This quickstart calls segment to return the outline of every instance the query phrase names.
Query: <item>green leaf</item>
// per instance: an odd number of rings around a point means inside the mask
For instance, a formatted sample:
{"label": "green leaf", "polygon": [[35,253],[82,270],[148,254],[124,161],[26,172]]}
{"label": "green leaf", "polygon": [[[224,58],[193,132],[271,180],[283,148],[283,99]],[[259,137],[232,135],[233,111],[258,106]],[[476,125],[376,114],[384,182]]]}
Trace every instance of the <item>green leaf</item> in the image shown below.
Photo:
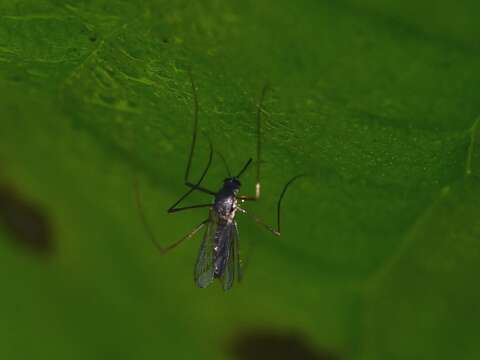
{"label": "green leaf", "polygon": [[[252,350],[272,355],[284,347],[303,352],[344,359],[479,358],[475,327],[479,294],[474,282],[479,272],[479,126],[478,84],[480,79],[477,15],[478,2],[348,1],[139,1],[99,0],[83,1],[0,1],[0,272],[2,316],[0,358],[13,359],[231,358]],[[200,238],[192,239],[164,257],[159,255],[149,241],[135,204],[133,182],[138,177],[145,213],[163,245],[177,240],[207,216],[201,209],[169,216],[165,210],[186,191],[182,184],[192,133],[194,105],[187,70],[191,69],[197,85],[200,107],[199,132],[192,173],[198,177],[208,157],[207,132],[216,150],[225,156],[233,170],[255,155],[255,105],[265,83],[272,85],[264,105],[262,149],[262,200],[247,209],[273,224],[277,199],[287,180],[298,173],[310,174],[288,190],[282,211],[282,237],[275,238],[245,218],[240,218],[240,239],[248,264],[243,282],[225,294],[217,284],[207,289],[196,289],[191,278]],[[226,172],[217,156],[204,186],[218,189]],[[247,195],[254,190],[254,173],[247,174],[241,191]],[[193,194],[188,203],[206,202],[203,194]],[[280,342],[258,341],[264,333]]]}
{"label": "green leaf", "polygon": [[480,234],[480,225],[478,218],[480,207],[480,184],[477,178],[469,178],[444,189],[436,202],[420,217],[403,244],[397,255],[383,270],[380,283],[375,285],[368,297],[367,323],[368,327],[366,352],[373,358],[383,359],[387,357],[395,359],[416,358],[450,358],[475,359],[480,355],[480,351],[476,345],[476,328],[480,317],[476,310],[480,295],[474,284],[480,269],[480,251],[478,245]]}

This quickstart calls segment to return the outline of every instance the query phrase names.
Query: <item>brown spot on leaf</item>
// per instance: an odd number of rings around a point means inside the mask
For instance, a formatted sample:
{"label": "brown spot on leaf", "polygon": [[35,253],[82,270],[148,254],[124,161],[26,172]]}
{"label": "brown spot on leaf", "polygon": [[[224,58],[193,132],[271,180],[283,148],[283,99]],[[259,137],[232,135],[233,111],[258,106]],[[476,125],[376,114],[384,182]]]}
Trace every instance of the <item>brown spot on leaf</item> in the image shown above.
{"label": "brown spot on leaf", "polygon": [[304,337],[297,333],[287,332],[286,333],[275,330],[261,329],[252,329],[254,330],[243,331],[234,337],[229,349],[235,359],[242,360],[275,359],[274,360],[288,360],[292,359],[299,360],[338,360],[338,357],[332,355],[331,353],[315,349],[310,346]]}
{"label": "brown spot on leaf", "polygon": [[48,255],[53,251],[52,234],[51,227],[47,217],[40,207],[22,196],[12,188],[4,184],[0,184],[0,226],[4,227],[11,235],[12,239],[19,245],[39,255]]}

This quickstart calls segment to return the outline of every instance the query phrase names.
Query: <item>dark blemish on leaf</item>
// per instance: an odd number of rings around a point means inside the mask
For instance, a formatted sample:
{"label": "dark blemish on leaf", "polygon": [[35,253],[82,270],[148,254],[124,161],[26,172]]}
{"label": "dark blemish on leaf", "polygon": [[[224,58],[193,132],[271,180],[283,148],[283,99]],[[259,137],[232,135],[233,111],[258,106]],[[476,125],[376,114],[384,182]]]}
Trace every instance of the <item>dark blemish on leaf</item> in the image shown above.
{"label": "dark blemish on leaf", "polygon": [[162,39],[163,43],[169,43],[169,40],[166,38],[164,38]]}
{"label": "dark blemish on leaf", "polygon": [[11,80],[15,82],[20,82],[22,81],[22,77],[20,75],[16,74],[14,75],[12,75],[8,78]]}
{"label": "dark blemish on leaf", "polygon": [[90,34],[89,39],[91,42],[95,42],[97,40],[97,36],[95,35],[91,35]]}
{"label": "dark blemish on leaf", "polygon": [[108,104],[113,105],[115,102],[115,98],[112,96],[100,94],[99,96],[101,100]]}
{"label": "dark blemish on leaf", "polygon": [[53,247],[51,226],[49,220],[40,207],[24,198],[13,189],[6,185],[0,183],[0,226],[4,227],[11,235],[13,240],[19,245],[38,255],[50,255],[53,251]]}
{"label": "dark blemish on leaf", "polygon": [[288,332],[286,333],[275,330],[261,329],[252,329],[254,330],[243,331],[235,336],[228,349],[235,359],[242,360],[266,359],[285,360],[293,359],[298,360],[339,360],[337,357],[328,352],[318,350],[311,347],[303,336],[297,333]]}

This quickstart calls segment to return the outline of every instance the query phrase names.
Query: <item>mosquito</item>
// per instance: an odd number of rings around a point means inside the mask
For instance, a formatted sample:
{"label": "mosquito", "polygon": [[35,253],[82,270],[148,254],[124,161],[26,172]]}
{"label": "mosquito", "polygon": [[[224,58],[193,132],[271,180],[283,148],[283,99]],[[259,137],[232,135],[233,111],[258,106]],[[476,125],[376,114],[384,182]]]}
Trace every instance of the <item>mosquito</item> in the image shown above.
{"label": "mosquito", "polygon": [[[199,106],[196,86],[192,74],[188,71],[190,79],[193,99],[193,134],[183,183],[189,188],[166,212],[171,213],[200,208],[209,208],[208,218],[203,221],[187,234],[178,240],[167,246],[162,246],[156,239],[155,235],[146,219],[141,203],[137,183],[135,187],[137,204],[142,223],[145,227],[150,238],[160,253],[164,254],[173,249],[187,239],[191,238],[206,226],[194,270],[194,281],[199,288],[206,288],[216,279],[220,280],[225,291],[230,289],[233,285],[235,278],[240,282],[242,278],[242,271],[239,253],[239,234],[236,219],[237,212],[246,215],[276,236],[280,236],[280,214],[281,204],[287,190],[292,183],[304,174],[295,176],[284,185],[277,204],[277,226],[274,228],[248,212],[240,205],[247,201],[259,201],[261,191],[260,178],[261,150],[261,120],[263,109],[263,101],[268,89],[267,84],[263,88],[256,109],[256,183],[254,195],[238,195],[241,187],[240,177],[245,173],[254,160],[249,158],[239,172],[232,176],[227,163],[221,154],[216,152],[223,162],[229,176],[224,179],[222,187],[217,191],[209,190],[201,185],[211,165],[214,151],[209,137],[209,156],[207,164],[198,180],[194,183],[190,179],[190,171],[197,138]],[[188,206],[178,207],[182,201],[188,197],[193,191],[198,191],[213,197],[213,202]]]}

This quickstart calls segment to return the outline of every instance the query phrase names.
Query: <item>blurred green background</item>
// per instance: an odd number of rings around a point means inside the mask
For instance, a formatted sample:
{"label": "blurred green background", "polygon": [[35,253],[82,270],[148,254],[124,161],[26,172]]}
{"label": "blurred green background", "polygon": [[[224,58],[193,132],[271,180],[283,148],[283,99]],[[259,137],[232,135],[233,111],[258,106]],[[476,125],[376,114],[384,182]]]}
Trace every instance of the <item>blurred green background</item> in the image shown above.
{"label": "blurred green background", "polygon": [[[480,273],[480,134],[474,124],[480,113],[480,33],[478,1],[323,0],[273,1],[110,1],[0,0],[0,359],[337,359],[480,359],[478,336],[480,292],[477,283]],[[166,210],[185,190],[182,183],[192,128],[192,96],[187,72],[190,66],[196,79],[200,106],[200,126],[236,170],[255,152],[255,103],[265,82],[273,86],[265,101],[262,182],[264,198],[248,208],[273,224],[276,200],[287,179],[301,172],[311,174],[291,188],[284,201],[282,237],[277,239],[245,218],[239,219],[241,246],[248,264],[243,282],[225,294],[216,283],[208,289],[196,289],[191,277],[201,237],[190,240],[166,256],[160,256],[147,238],[134,202],[133,179],[138,176],[148,218],[161,242],[168,245],[206,217],[204,209],[167,216]],[[208,144],[200,134],[193,172],[199,175],[208,157]],[[205,185],[217,189],[226,173],[217,157]],[[245,176],[244,193],[253,192],[253,174]],[[191,204],[209,201],[201,194],[194,194]]]}

